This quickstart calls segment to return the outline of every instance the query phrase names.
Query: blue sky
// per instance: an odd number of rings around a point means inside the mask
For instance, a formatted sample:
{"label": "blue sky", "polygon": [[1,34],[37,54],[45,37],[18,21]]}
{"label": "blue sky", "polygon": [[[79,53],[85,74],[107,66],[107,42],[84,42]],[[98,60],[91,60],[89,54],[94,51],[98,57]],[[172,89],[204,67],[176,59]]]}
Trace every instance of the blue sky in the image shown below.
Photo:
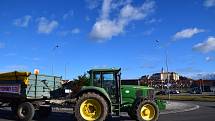
{"label": "blue sky", "polygon": [[[92,68],[121,67],[123,78],[137,78],[143,75],[155,73],[160,71],[163,66],[165,69],[165,57],[167,54],[169,69],[171,71],[175,71],[182,75],[191,76],[200,73],[214,73],[215,61],[215,0],[134,0],[54,0],[56,1],[48,0],[0,0],[0,53],[1,57],[0,64],[0,72],[17,70],[22,71],[32,71],[36,68],[40,70],[40,73],[60,75],[67,79],[72,79]],[[65,74],[65,66],[67,74]]]}

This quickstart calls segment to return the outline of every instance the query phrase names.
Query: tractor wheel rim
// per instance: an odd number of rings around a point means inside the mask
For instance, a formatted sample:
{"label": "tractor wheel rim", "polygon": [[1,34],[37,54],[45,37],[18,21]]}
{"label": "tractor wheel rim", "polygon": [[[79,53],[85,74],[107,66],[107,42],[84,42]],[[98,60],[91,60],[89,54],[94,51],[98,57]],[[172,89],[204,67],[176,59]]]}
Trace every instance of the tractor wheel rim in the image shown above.
{"label": "tractor wheel rim", "polygon": [[155,110],[154,106],[150,104],[147,104],[143,105],[140,112],[142,119],[147,120],[145,121],[150,121],[154,119],[156,113]]}
{"label": "tractor wheel rim", "polygon": [[96,99],[89,99],[85,100],[81,105],[80,108],[80,113],[82,117],[86,120],[91,121],[97,120],[101,115],[102,106],[101,105]]}

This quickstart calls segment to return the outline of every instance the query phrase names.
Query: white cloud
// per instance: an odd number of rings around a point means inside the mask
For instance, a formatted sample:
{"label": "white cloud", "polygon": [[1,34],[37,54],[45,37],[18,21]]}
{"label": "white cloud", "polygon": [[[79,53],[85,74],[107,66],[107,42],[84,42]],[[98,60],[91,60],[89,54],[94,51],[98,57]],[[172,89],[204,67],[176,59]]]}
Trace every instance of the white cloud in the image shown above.
{"label": "white cloud", "polygon": [[61,36],[65,36],[73,34],[79,34],[80,33],[80,29],[79,28],[75,28],[71,30],[67,30],[59,32],[59,33]]}
{"label": "white cloud", "polygon": [[155,29],[153,28],[150,29],[143,32],[143,34],[147,36],[151,35]]}
{"label": "white cloud", "polygon": [[30,15],[27,15],[21,18],[15,19],[13,23],[15,26],[22,27],[28,27],[29,23],[32,18]]}
{"label": "white cloud", "polygon": [[105,0],[103,1],[102,10],[101,19],[108,19],[109,15],[111,2],[113,0]]}
{"label": "white cloud", "polygon": [[124,26],[122,25],[117,25],[119,24],[114,21],[106,20],[103,20],[96,22],[94,25],[92,30],[90,34],[92,38],[99,41],[103,41],[103,39],[109,39],[113,37],[111,36],[115,36],[122,32],[123,32]]}
{"label": "white cloud", "polygon": [[78,28],[74,28],[71,32],[74,34],[76,34],[80,33],[80,29]]}
{"label": "white cloud", "polygon": [[112,2],[111,7],[113,9],[117,9],[128,4],[131,4],[132,2],[132,0],[116,0]]}
{"label": "white cloud", "polygon": [[118,14],[118,16],[112,19],[110,19],[110,13],[113,12],[110,6],[112,5],[112,1],[110,0],[104,0],[102,7],[102,9],[101,14],[99,18],[93,26],[93,27],[90,33],[91,38],[98,41],[102,41],[105,40],[110,39],[114,36],[116,36],[123,32],[126,26],[132,21],[137,20],[141,20],[145,18],[147,16],[154,11],[155,2],[153,1],[147,1],[142,4],[142,6],[138,7],[132,6],[129,2],[121,8]]}
{"label": "white cloud", "polygon": [[201,52],[205,53],[213,51],[215,51],[215,37],[208,37],[208,38],[205,42],[199,43],[195,45],[194,45],[193,49]]}
{"label": "white cloud", "polygon": [[181,31],[176,33],[173,37],[174,40],[176,40],[190,38],[197,34],[205,31],[206,30],[195,28],[190,28],[182,30]]}
{"label": "white cloud", "polygon": [[69,11],[63,15],[63,19],[65,20],[68,19],[68,18],[73,16],[74,15],[74,11],[72,10]]}
{"label": "white cloud", "polygon": [[145,24],[149,24],[158,23],[162,22],[162,19],[159,19],[153,18],[148,20],[147,21],[146,19]]}
{"label": "white cloud", "polygon": [[215,6],[215,0],[204,0],[203,6],[204,5],[206,7],[211,7]]}
{"label": "white cloud", "polygon": [[58,27],[58,22],[54,20],[49,20],[44,17],[40,17],[38,20],[39,24],[38,22],[38,33],[42,33],[47,34],[51,33],[52,31]]}
{"label": "white cloud", "polygon": [[90,9],[94,9],[98,7],[100,3],[101,0],[85,0],[87,3],[87,7]]}
{"label": "white cloud", "polygon": [[208,62],[215,60],[214,59],[214,58],[209,56],[204,59]]}

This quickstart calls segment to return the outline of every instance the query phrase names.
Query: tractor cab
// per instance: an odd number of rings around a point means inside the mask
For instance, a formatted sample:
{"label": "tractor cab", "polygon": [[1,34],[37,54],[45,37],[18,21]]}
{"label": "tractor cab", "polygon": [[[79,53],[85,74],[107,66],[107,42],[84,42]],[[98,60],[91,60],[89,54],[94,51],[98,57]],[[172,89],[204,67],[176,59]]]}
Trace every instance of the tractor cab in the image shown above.
{"label": "tractor cab", "polygon": [[116,113],[120,113],[119,112],[121,101],[121,96],[120,92],[121,84],[121,71],[120,67],[119,69],[113,68],[109,68],[111,69],[93,69],[89,71],[90,77],[90,85],[93,86],[99,87],[105,89],[105,90],[108,94],[111,99],[111,101],[113,104],[116,110],[117,110]]}
{"label": "tractor cab", "polygon": [[104,88],[109,94],[110,95],[114,97],[116,96],[120,96],[119,93],[120,89],[120,85],[121,69],[118,69],[113,68],[109,69],[93,69],[89,71],[90,77],[90,86],[94,86],[102,88]]}

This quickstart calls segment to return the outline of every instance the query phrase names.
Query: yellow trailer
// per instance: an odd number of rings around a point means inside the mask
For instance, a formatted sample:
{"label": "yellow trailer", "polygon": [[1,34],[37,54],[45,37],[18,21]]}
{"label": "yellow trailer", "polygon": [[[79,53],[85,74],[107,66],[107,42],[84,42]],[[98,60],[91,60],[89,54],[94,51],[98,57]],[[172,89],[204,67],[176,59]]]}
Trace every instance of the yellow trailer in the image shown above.
{"label": "yellow trailer", "polygon": [[43,116],[47,116],[51,111],[51,107],[48,103],[47,105],[47,100],[51,99],[51,93],[61,87],[60,80],[61,82],[62,77],[58,77],[54,76],[32,74],[29,72],[21,72],[13,71],[15,72],[10,72],[0,73],[0,101],[2,105],[9,104],[5,106],[11,107],[12,111],[17,115],[18,120],[26,121],[30,121],[34,116],[35,110],[39,110],[41,117]]}

